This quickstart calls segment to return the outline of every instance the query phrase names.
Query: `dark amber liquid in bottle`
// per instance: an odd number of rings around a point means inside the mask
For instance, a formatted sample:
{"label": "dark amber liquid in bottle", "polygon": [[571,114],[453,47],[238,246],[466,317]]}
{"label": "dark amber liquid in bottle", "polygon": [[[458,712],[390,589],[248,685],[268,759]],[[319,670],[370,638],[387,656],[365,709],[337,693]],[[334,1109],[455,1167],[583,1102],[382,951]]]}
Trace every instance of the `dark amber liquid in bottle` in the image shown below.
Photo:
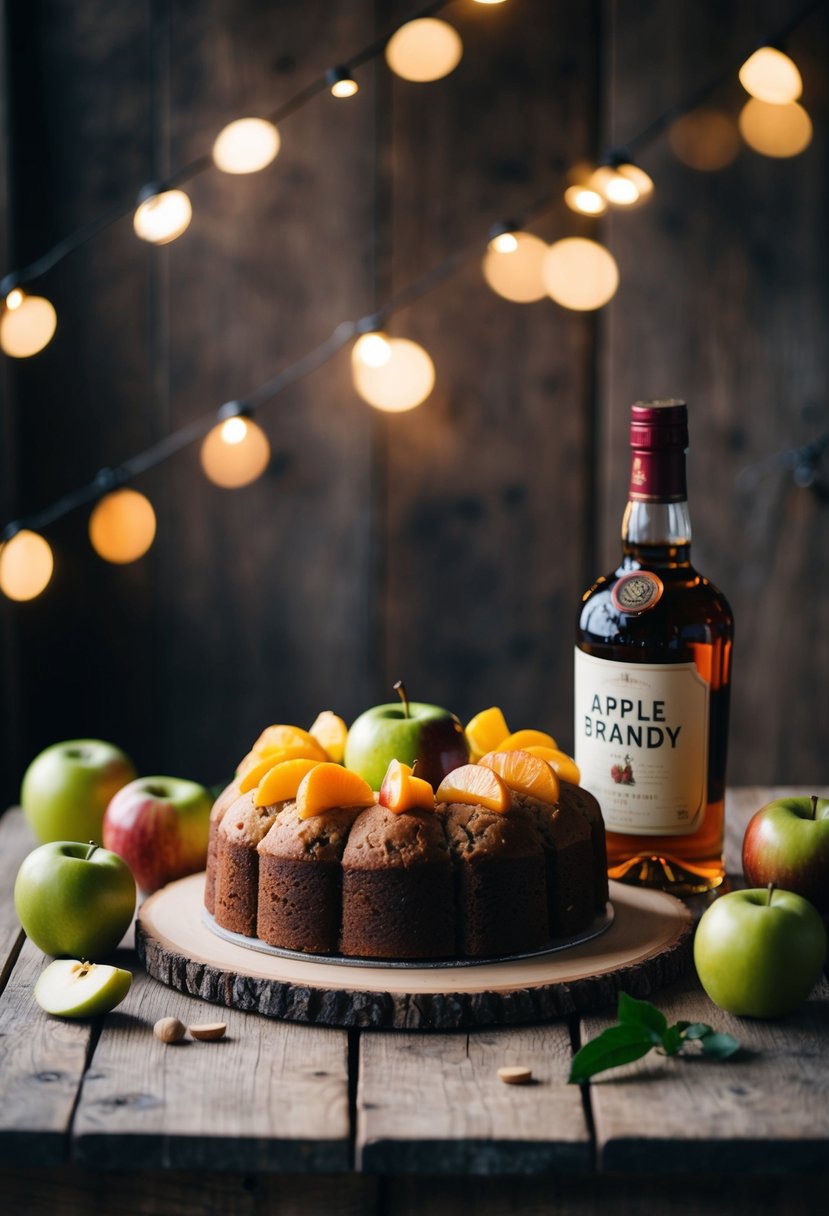
{"label": "dark amber liquid in bottle", "polygon": [[[712,889],[723,881],[724,802],[733,617],[725,597],[690,565],[690,543],[643,544],[624,541],[622,563],[614,573],[599,579],[584,595],[577,628],[577,647],[590,655],[620,663],[694,663],[700,676],[709,684],[709,734],[706,802],[700,827],[691,835],[652,836],[607,832],[609,877],[686,894]],[[637,617],[617,610],[610,599],[613,586],[622,575],[638,569],[652,570],[661,580],[665,589],[657,604]]]}

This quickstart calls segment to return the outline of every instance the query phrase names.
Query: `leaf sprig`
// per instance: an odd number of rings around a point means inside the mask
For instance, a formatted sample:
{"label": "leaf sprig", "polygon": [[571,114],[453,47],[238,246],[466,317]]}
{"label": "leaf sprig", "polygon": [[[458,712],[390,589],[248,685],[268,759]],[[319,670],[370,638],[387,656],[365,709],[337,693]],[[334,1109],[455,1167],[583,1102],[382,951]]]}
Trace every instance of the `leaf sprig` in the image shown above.
{"label": "leaf sprig", "polygon": [[703,1054],[717,1060],[728,1059],[741,1049],[739,1042],[730,1035],[716,1032],[705,1023],[681,1021],[669,1026],[663,1013],[647,1001],[634,999],[622,991],[619,995],[617,1015],[619,1024],[610,1027],[580,1049],[573,1059],[569,1079],[569,1083],[582,1083],[598,1073],[638,1060],[656,1048],[668,1057],[681,1053],[688,1042],[699,1042]]}

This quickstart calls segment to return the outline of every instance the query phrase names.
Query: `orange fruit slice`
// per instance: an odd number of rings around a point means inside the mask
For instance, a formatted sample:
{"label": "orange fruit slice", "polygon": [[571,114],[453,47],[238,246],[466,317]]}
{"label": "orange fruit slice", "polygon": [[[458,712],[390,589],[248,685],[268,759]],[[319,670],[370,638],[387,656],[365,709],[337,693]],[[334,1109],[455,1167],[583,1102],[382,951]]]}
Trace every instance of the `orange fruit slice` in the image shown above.
{"label": "orange fruit slice", "polygon": [[309,732],[325,751],[329,760],[338,763],[342,764],[347,733],[347,727],[345,721],[329,709],[319,714],[310,728]]}
{"label": "orange fruit slice", "polygon": [[309,771],[321,763],[317,759],[298,758],[286,760],[276,764],[264,775],[257,788],[254,800],[255,807],[269,806],[275,803],[295,798],[300,784]]}
{"label": "orange fruit slice", "polygon": [[435,794],[436,801],[480,805],[494,812],[504,813],[509,810],[511,803],[509,787],[493,769],[476,764],[470,764],[459,767],[448,774],[440,784]]}
{"label": "orange fruit slice", "polygon": [[470,750],[470,754],[473,761],[479,759],[481,755],[498,748],[504,738],[508,736],[509,730],[502,711],[499,707],[494,706],[480,712],[473,717],[465,727],[465,731]]}
{"label": "orange fruit slice", "polygon": [[326,810],[342,807],[374,806],[374,794],[367,782],[356,773],[332,762],[323,762],[312,767],[302,780],[296,794],[297,812],[300,819],[309,818]]}
{"label": "orange fruit slice", "polygon": [[413,775],[413,768],[393,758],[390,763],[380,788],[379,803],[396,814],[416,808],[434,810],[435,796],[430,783]]}
{"label": "orange fruit slice", "polygon": [[279,724],[267,727],[260,735],[253,746],[252,751],[263,757],[278,750],[299,747],[309,749],[310,753],[323,761],[327,759],[324,750],[318,741],[307,731],[292,725]]}
{"label": "orange fruit slice", "polygon": [[580,784],[580,771],[575,761],[565,753],[557,749],[542,746],[530,745],[525,750],[547,762],[555,771],[559,779],[576,785]]}
{"label": "orange fruit slice", "polygon": [[525,750],[530,746],[544,746],[554,749],[558,749],[558,744],[552,736],[545,732],[532,729],[524,729],[510,734],[497,745],[497,751]]}
{"label": "orange fruit slice", "polygon": [[524,750],[516,750],[490,752],[481,759],[480,766],[489,768],[500,776],[510,789],[548,803],[558,802],[559,790],[558,780],[554,771],[548,763]]}
{"label": "orange fruit slice", "polygon": [[325,758],[324,754],[320,755],[319,749],[312,750],[307,747],[298,747],[283,748],[270,752],[256,761],[253,765],[246,770],[240,782],[240,793],[246,793],[258,787],[260,783],[269,771],[279,764],[287,761],[300,759],[313,760],[320,764]]}

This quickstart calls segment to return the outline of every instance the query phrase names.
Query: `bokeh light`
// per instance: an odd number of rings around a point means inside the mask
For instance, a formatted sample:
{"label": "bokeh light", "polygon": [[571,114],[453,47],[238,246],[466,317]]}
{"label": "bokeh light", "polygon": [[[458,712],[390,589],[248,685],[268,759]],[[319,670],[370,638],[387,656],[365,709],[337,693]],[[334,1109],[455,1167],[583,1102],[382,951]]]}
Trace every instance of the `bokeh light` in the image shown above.
{"label": "bokeh light", "polygon": [[230,174],[246,174],[260,171],[275,159],[281,146],[279,131],[273,123],[260,118],[251,117],[236,120],[225,126],[216,138],[213,147],[213,160],[219,169]]}
{"label": "bokeh light", "polygon": [[57,318],[55,310],[50,301],[43,297],[27,295],[18,287],[8,293],[0,320],[0,347],[7,355],[17,358],[28,358],[40,352],[51,340],[56,330]]}
{"label": "bokeh light", "polygon": [[446,22],[435,18],[419,18],[401,26],[390,38],[385,49],[385,56],[389,67],[401,78],[414,82],[428,82],[443,78],[452,72],[461,60],[463,52],[462,40],[456,30]]}
{"label": "bokeh light", "polygon": [[524,232],[509,233],[515,240],[514,248],[502,250],[493,247],[494,241],[490,242],[483,259],[483,271],[485,279],[490,288],[505,299],[518,303],[529,303],[542,299],[546,293],[542,270],[544,258],[548,250],[546,242],[531,234]]}
{"label": "bokeh light", "polygon": [[808,147],[812,138],[812,124],[809,115],[799,103],[776,104],[758,100],[752,97],[745,104],[739,116],[739,130],[747,145],[760,154],[774,158],[789,158],[797,155]]}
{"label": "bokeh light", "polygon": [[680,117],[669,128],[667,136],[669,144],[674,154],[681,162],[698,171],[711,172],[727,167],[737,156],[741,146],[739,132],[735,121],[728,115],[714,108],[701,107]]}
{"label": "bokeh light", "polygon": [[352,371],[354,386],[362,398],[375,408],[389,412],[403,412],[419,406],[431,393],[435,382],[434,364],[425,349],[416,342],[401,338],[387,338],[387,342],[390,349],[390,357],[381,365],[368,365],[361,356],[356,344],[352,351]]}
{"label": "bokeh light", "polygon": [[183,191],[175,189],[152,195],[139,204],[134,214],[133,221],[134,230],[140,238],[154,244],[165,244],[174,240],[186,230],[192,218],[192,207],[188,195]]}
{"label": "bokeh light", "polygon": [[596,242],[581,238],[567,238],[554,243],[548,250],[543,263],[543,275],[546,291],[554,301],[569,309],[584,311],[600,308],[612,298],[618,286],[619,276],[617,264],[608,250]]}
{"label": "bokeh light", "polygon": [[739,71],[739,79],[745,90],[754,98],[773,104],[786,104],[797,100],[802,94],[802,81],[799,70],[791,58],[778,49],[768,46],[764,46],[755,51],[743,64]]}
{"label": "bokeh light", "polygon": [[24,529],[15,534],[12,538],[0,546],[0,589],[8,598],[20,602],[28,601],[40,595],[50,581],[54,566],[52,550],[47,541],[37,533]]}
{"label": "bokeh light", "polygon": [[223,488],[239,488],[254,481],[263,474],[270,460],[270,444],[263,430],[251,419],[235,415],[214,426],[203,441],[200,454],[201,463],[206,476],[215,484]]}
{"label": "bokeh light", "polygon": [[89,525],[89,536],[93,548],[104,560],[118,564],[125,564],[138,560],[150,549],[156,534],[156,516],[150,501],[137,491],[127,488],[122,488],[107,494],[96,504],[90,516]]}

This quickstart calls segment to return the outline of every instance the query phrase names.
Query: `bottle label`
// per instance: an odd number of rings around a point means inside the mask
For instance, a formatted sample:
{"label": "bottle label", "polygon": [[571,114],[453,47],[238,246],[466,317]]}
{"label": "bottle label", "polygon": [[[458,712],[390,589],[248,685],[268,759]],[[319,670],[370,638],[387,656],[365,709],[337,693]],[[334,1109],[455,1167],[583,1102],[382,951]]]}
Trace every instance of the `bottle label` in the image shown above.
{"label": "bottle label", "polygon": [[582,785],[600,801],[607,830],[623,834],[671,836],[690,835],[701,826],[707,800],[709,716],[709,687],[692,662],[673,664],[648,664],[617,662],[589,655],[577,648],[575,670],[575,758],[582,775]]}

